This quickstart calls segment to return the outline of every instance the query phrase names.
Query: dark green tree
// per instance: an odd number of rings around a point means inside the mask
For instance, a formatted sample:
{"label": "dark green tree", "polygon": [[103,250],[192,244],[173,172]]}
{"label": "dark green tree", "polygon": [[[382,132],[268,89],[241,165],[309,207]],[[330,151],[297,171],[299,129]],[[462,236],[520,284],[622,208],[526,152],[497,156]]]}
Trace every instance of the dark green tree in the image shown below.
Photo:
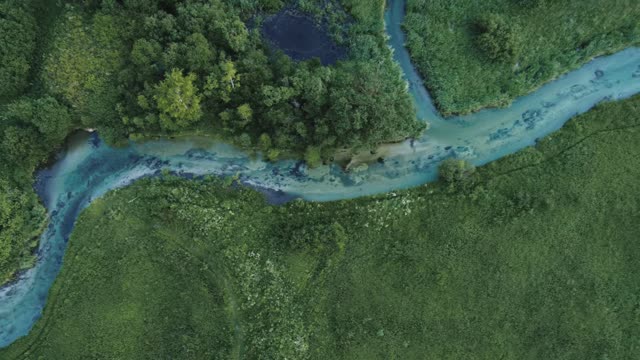
{"label": "dark green tree", "polygon": [[16,95],[23,91],[28,84],[28,77],[31,66],[33,53],[35,49],[36,27],[35,19],[28,9],[28,1],[1,1],[0,7],[0,98]]}
{"label": "dark green tree", "polygon": [[43,136],[47,146],[55,146],[62,141],[73,127],[72,118],[67,107],[59,103],[53,97],[45,97],[38,99],[33,99],[25,98],[9,104],[5,112],[2,116],[5,122],[16,124],[33,124]]}
{"label": "dark green tree", "polygon": [[347,145],[372,146],[387,141],[400,141],[407,137],[417,134],[424,129],[424,125],[416,122],[413,102],[407,95],[407,85],[394,68],[396,65],[390,62],[373,63],[369,62],[345,63],[336,69],[329,90],[329,102],[331,107],[324,119],[325,124],[329,126],[338,146]]}

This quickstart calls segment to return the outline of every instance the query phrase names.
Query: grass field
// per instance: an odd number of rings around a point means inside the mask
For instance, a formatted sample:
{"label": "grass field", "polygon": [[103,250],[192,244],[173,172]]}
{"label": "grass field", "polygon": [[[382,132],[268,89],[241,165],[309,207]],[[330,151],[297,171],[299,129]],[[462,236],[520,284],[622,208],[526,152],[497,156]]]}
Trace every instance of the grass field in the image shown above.
{"label": "grass field", "polygon": [[[426,83],[440,110],[446,114],[465,113],[489,106],[505,106],[514,98],[530,92],[542,84],[561,74],[578,67],[595,56],[613,52],[634,44],[640,44],[640,2],[633,0],[572,0],[564,1],[542,0],[491,0],[485,1],[451,0],[407,0],[407,14],[404,26],[407,32],[407,44],[415,65],[423,75]],[[496,47],[507,46],[510,56],[500,59],[491,59],[479,44],[480,24],[490,15],[502,22],[501,32],[496,32]]]}
{"label": "grass field", "polygon": [[640,248],[637,243],[640,221],[640,96],[623,102],[604,104],[577,118],[533,147],[479,169],[471,178],[450,184],[430,184],[412,190],[355,200],[326,203],[295,202],[279,207],[267,205],[259,194],[250,190],[225,187],[215,180],[189,181],[172,178],[142,181],[98,200],[81,215],[69,244],[62,272],[54,284],[43,316],[30,335],[0,352],[1,359],[223,359],[632,359],[640,354]]}

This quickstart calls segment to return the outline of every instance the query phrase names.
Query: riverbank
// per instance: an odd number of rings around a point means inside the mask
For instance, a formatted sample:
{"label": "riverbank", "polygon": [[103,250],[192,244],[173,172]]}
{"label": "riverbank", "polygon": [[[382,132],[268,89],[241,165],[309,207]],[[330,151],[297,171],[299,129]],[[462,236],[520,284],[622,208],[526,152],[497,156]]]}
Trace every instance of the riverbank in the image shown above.
{"label": "riverbank", "polygon": [[224,357],[240,347],[242,358],[268,354],[308,359],[379,359],[391,355],[404,359],[441,358],[452,355],[490,359],[553,358],[633,357],[637,350],[633,342],[619,343],[620,337],[638,338],[640,330],[633,320],[640,283],[636,264],[639,200],[634,194],[640,192],[640,96],[625,101],[605,104],[573,120],[537,145],[479,169],[474,176],[456,184],[441,183],[354,200],[324,203],[295,202],[279,207],[268,206],[255,191],[228,188],[216,181],[186,181],[173,178],[145,180],[96,200],[80,217],[70,241],[62,271],[53,288],[43,317],[29,335],[0,352],[3,359],[80,359],[94,353],[101,356],[140,359],[163,357],[197,358],[201,353]]}
{"label": "riverbank", "polygon": [[[41,74],[44,59],[50,47],[49,41],[52,37],[53,28],[62,12],[62,4],[56,1],[32,0],[21,2],[10,0],[1,0],[0,5],[0,18],[7,19],[2,28],[8,35],[17,30],[23,43],[17,44],[17,48],[27,52],[15,58],[11,58],[16,38],[6,39],[7,45],[2,56],[7,56],[0,72],[4,75],[8,73],[12,74],[4,85],[8,89],[15,88],[18,92],[0,99],[0,273],[0,285],[16,280],[19,273],[33,266],[36,260],[34,252],[38,245],[38,240],[48,220],[43,207],[32,188],[33,175],[37,169],[56,155],[62,140],[53,138],[50,133],[42,134],[31,125],[22,124],[23,120],[31,121],[45,113],[51,118],[53,124],[46,129],[51,130],[58,126],[63,127],[65,116],[55,104],[47,99],[39,103],[31,102],[25,98],[41,96],[44,92]],[[50,147],[43,151],[44,146]]]}
{"label": "riverbank", "polygon": [[[421,74],[440,111],[446,116],[474,112],[487,107],[508,107],[515,98],[532,92],[544,84],[571,70],[578,68],[593,58],[617,52],[627,47],[640,44],[640,26],[636,20],[640,15],[640,6],[635,0],[620,1],[613,4],[608,1],[590,1],[588,5],[581,1],[554,2],[493,0],[480,3],[466,2],[451,4],[434,1],[426,2],[407,0],[407,15],[403,25],[407,33],[407,46],[412,55],[412,60]],[[497,19],[504,19],[504,31],[512,34],[515,49],[512,57],[504,59],[490,59],[483,51],[478,39],[482,33],[479,24],[490,15]],[[498,45],[504,45],[505,40],[495,39]]]}

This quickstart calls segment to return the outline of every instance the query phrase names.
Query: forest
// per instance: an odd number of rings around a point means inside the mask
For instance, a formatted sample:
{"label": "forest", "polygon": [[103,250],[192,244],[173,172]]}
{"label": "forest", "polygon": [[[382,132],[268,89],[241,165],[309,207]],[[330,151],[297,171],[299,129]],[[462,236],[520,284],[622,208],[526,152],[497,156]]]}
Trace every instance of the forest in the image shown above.
{"label": "forest", "polygon": [[285,7],[281,0],[238,1],[230,0],[72,0],[64,1],[31,0],[0,0],[0,129],[0,284],[10,280],[16,271],[30,267],[33,261],[32,251],[47,217],[32,188],[34,171],[60,149],[69,133],[81,129],[96,129],[104,140],[115,146],[159,136],[168,137],[198,135],[220,138],[273,161],[282,158],[304,158],[311,166],[330,160],[335,149],[369,150],[384,142],[398,141],[420,134],[426,126],[416,120],[413,103],[385,41],[382,15],[383,1],[305,1],[298,6],[314,16],[327,17],[333,34],[349,50],[346,58],[330,66],[322,66],[318,60],[295,62],[263,40],[258,24]]}
{"label": "forest", "polygon": [[640,345],[638,258],[637,234],[640,230],[640,198],[631,195],[640,192],[640,96],[622,102],[605,104],[570,121],[562,130],[541,140],[537,145],[475,170],[459,162],[448,162],[441,181],[414,189],[347,201],[316,203],[295,200],[283,206],[269,206],[258,192],[210,177],[189,181],[171,176],[142,180],[94,202],[80,217],[69,243],[62,270],[51,291],[43,317],[29,335],[0,352],[1,359],[87,359],[98,358],[165,359],[239,358],[246,359],[621,359],[634,358]]}
{"label": "forest", "polygon": [[407,35],[407,45],[412,57],[412,61],[421,74],[440,111],[445,115],[469,113],[486,107],[507,106],[517,97],[528,93],[550,80],[578,67],[596,56],[612,53],[640,42],[640,2],[633,0],[491,0],[481,1],[407,0],[407,13],[404,24]]}
{"label": "forest", "polygon": [[353,23],[345,23],[347,38],[343,40],[351,49],[347,59],[332,66],[323,66],[316,60],[295,62],[281,52],[265,44],[258,25],[267,16],[284,7],[281,1],[259,1],[238,3],[224,0],[173,1],[151,0],[141,1],[125,0],[121,2],[109,1],[89,1],[65,8],[65,20],[56,25],[56,37],[42,74],[48,90],[71,107],[84,127],[97,128],[106,140],[115,144],[130,139],[137,140],[151,136],[199,133],[222,137],[248,149],[259,149],[273,159],[280,153],[303,153],[308,147],[321,148],[323,155],[342,147],[373,147],[381,142],[399,140],[416,135],[424,128],[416,121],[412,103],[398,68],[392,61],[384,41],[383,28],[364,28],[355,16]]}

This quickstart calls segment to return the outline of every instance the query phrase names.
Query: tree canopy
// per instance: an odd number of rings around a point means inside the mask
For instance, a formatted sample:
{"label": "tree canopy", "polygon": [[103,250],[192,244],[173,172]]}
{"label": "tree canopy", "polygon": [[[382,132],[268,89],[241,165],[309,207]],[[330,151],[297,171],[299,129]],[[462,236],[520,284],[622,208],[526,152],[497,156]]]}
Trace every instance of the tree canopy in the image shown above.
{"label": "tree canopy", "polygon": [[181,70],[173,69],[162,82],[155,86],[153,99],[155,100],[159,113],[160,126],[166,130],[175,130],[181,128],[187,127],[194,122],[198,121],[202,116],[200,104],[200,96],[197,89],[194,84],[196,77],[193,73],[184,77]]}
{"label": "tree canopy", "polygon": [[[262,2],[247,3],[241,6],[220,0],[175,1],[168,3],[156,0],[97,6],[94,16],[115,17],[130,25],[129,48],[116,80],[121,91],[117,106],[122,122],[107,127],[118,128],[118,133],[139,136],[165,134],[192,129],[204,129],[222,134],[242,146],[255,147],[261,135],[266,134],[271,139],[268,150],[262,141],[259,149],[268,153],[271,149],[302,154],[310,146],[324,150],[340,147],[373,147],[382,142],[399,140],[416,134],[423,128],[416,120],[411,99],[397,67],[391,61],[391,55],[383,41],[358,43],[350,58],[335,66],[325,67],[315,60],[295,63],[285,55],[266,45],[258,28],[246,26],[250,14],[274,7]],[[365,35],[383,40],[383,33],[355,27],[354,39]],[[357,81],[360,85],[355,86],[349,81]]]}
{"label": "tree canopy", "polygon": [[26,88],[31,67],[32,59],[36,44],[36,31],[37,29],[35,19],[28,5],[29,1],[24,1],[2,0],[0,5],[0,100],[6,97],[18,95]]}

